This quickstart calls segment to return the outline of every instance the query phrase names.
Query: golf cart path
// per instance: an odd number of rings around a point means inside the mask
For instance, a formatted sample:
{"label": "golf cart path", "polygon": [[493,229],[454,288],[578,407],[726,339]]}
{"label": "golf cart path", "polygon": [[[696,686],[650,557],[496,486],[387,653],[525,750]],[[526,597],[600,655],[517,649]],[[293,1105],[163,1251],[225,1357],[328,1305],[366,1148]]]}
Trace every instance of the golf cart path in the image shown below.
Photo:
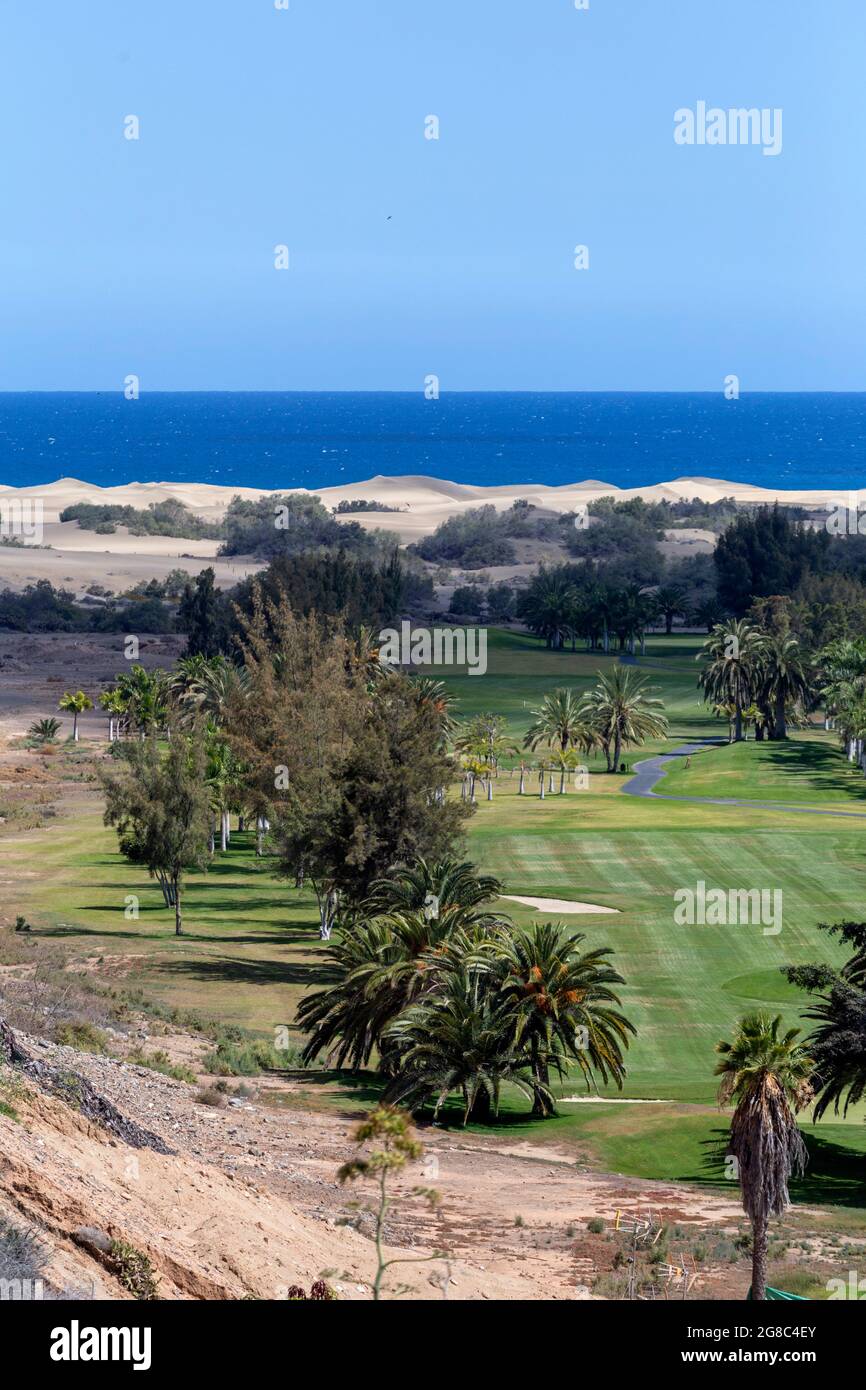
{"label": "golf cart path", "polygon": [[710,747],[722,745],[726,740],[718,739],[707,739],[681,745],[670,753],[658,755],[635,764],[635,775],[620,789],[625,794],[645,798],[665,799],[669,801],[768,809],[788,813],[866,819],[866,812],[829,810],[808,806],[801,806],[778,802],[752,800],[744,798],[725,798],[673,795],[656,792],[655,788],[665,776],[669,766],[674,759],[699,753]]}

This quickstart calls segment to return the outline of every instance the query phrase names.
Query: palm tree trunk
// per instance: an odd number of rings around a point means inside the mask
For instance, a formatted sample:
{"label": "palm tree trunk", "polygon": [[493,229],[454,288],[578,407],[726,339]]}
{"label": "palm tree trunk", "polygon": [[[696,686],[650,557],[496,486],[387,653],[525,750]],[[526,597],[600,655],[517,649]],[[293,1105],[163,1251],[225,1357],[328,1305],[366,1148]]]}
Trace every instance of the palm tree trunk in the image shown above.
{"label": "palm tree trunk", "polygon": [[521,767],[520,772],[520,779],[519,784],[518,795],[524,795],[525,770]]}
{"label": "palm tree trunk", "polygon": [[768,1237],[768,1219],[764,1217],[753,1221],[752,1289],[751,1294],[753,1301],[766,1301],[766,1288]]}
{"label": "palm tree trunk", "polygon": [[618,773],[620,765],[621,743],[621,735],[618,728],[615,737],[613,760],[613,771]]}
{"label": "palm tree trunk", "polygon": [[221,851],[225,852],[228,846],[227,833],[227,815],[225,811],[221,811]]}
{"label": "palm tree trunk", "polygon": [[743,732],[742,709],[738,700],[735,705],[735,716],[734,725],[735,727],[734,738],[735,743],[743,740]]}
{"label": "palm tree trunk", "polygon": [[565,790],[565,781],[566,771],[564,765],[561,769],[560,785],[559,790],[560,795],[564,794]]}
{"label": "palm tree trunk", "polygon": [[76,710],[73,715],[73,741],[79,741],[78,726],[78,713]]}
{"label": "palm tree trunk", "polygon": [[[549,1070],[546,1064],[540,1056],[537,1037],[533,1037],[531,1050],[532,1054],[532,1071],[534,1076],[539,1083],[545,1086],[549,1085]],[[532,1111],[533,1115],[545,1117],[549,1114],[548,1108],[540,1093],[536,1091],[534,1095]]]}
{"label": "palm tree trunk", "polygon": [[775,722],[774,738],[778,740],[785,740],[787,737],[787,733],[784,696],[779,696],[776,701]]}

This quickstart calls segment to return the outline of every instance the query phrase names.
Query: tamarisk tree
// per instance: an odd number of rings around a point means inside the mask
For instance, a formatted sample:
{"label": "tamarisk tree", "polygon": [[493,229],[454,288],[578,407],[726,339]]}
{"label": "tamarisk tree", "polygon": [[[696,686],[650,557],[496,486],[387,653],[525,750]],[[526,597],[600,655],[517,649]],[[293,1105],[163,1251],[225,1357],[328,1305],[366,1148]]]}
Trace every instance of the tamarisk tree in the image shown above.
{"label": "tamarisk tree", "polygon": [[176,935],[183,933],[182,894],[184,871],[207,866],[211,815],[209,789],[204,778],[206,770],[204,734],[199,724],[187,731],[172,723],[167,748],[164,752],[153,733],[144,742],[124,744],[119,767],[102,775],[106,804],[104,822],[116,829],[121,850],[131,862],[144,865],[161,886],[166,905],[174,909]]}

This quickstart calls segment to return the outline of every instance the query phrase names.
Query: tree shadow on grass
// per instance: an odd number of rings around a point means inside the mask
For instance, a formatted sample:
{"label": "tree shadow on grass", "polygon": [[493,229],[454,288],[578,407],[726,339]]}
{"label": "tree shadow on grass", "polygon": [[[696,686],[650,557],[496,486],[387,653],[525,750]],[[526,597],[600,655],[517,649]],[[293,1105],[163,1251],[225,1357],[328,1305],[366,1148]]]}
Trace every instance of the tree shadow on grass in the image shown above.
{"label": "tree shadow on grass", "polygon": [[187,959],[155,962],[153,967],[156,974],[196,980],[205,983],[225,983],[245,985],[287,985],[318,986],[333,983],[337,977],[333,967],[326,964],[305,964],[288,961],[256,961],[225,958],[216,960]]}
{"label": "tree shadow on grass", "polygon": [[866,801],[866,778],[855,779],[841,778],[854,766],[847,762],[841,751],[816,742],[782,741],[770,744],[769,761],[779,767],[787,774],[808,776],[816,788],[849,796],[852,801],[861,802]]}
{"label": "tree shadow on grass", "polygon": [[[215,932],[211,926],[201,929],[190,923],[178,938],[174,933],[173,919],[167,916],[164,922],[149,921],[147,930],[111,930],[104,928],[62,924],[55,927],[41,928],[34,934],[40,937],[57,939],[92,938],[102,941],[131,940],[153,942],[163,939],[176,941],[182,945],[187,942],[191,947],[203,944],[225,947],[233,945],[246,947],[283,945],[313,948],[319,944],[318,933],[312,928],[306,933],[283,934],[277,926],[264,935],[253,932],[229,935],[222,932]],[[159,935],[154,935],[154,929],[161,926],[163,930]],[[260,927],[272,924],[260,923]]]}
{"label": "tree shadow on grass", "polygon": [[[339,1088],[332,1092],[334,1103],[339,1104],[340,1100],[349,1099],[354,1102],[372,1107],[380,1103],[386,1082],[374,1072],[368,1071],[353,1072],[346,1070],[332,1069],[299,1073],[297,1079],[302,1080],[305,1088],[322,1087],[329,1086]],[[357,1121],[359,1114],[355,1111],[342,1111],[340,1115],[348,1120]]]}
{"label": "tree shadow on grass", "polygon": [[[184,913],[204,910],[209,915],[223,912],[230,915],[231,925],[236,925],[236,919],[241,914],[246,921],[251,912],[279,908],[282,904],[275,904],[268,899],[246,900],[242,903],[236,898],[223,901],[196,902],[197,895],[193,893],[183,893],[182,904]],[[124,911],[124,903],[83,903],[76,910],[81,912],[105,914]],[[166,907],[160,900],[139,906],[140,914],[162,912],[173,913],[173,909]],[[276,922],[270,922],[274,928],[278,928],[280,924]],[[318,930],[318,915],[316,914],[316,930]],[[127,894],[124,896],[140,896],[136,894]],[[266,925],[266,918],[261,924]],[[297,921],[291,924],[297,926]]]}
{"label": "tree shadow on grass", "polygon": [[[844,1206],[866,1208],[866,1154],[804,1130],[803,1135],[810,1156],[804,1175],[790,1179],[789,1188],[792,1201],[799,1204]],[[702,1167],[707,1175],[699,1177],[702,1183],[736,1190],[736,1184],[725,1176],[725,1167],[728,1153],[729,1131],[714,1131],[711,1138],[700,1142],[703,1150]]]}
{"label": "tree shadow on grass", "polygon": [[793,1200],[817,1205],[826,1204],[865,1208],[866,1204],[866,1154],[809,1132],[803,1132],[809,1154],[809,1164],[803,1177],[791,1180],[790,1190]]}

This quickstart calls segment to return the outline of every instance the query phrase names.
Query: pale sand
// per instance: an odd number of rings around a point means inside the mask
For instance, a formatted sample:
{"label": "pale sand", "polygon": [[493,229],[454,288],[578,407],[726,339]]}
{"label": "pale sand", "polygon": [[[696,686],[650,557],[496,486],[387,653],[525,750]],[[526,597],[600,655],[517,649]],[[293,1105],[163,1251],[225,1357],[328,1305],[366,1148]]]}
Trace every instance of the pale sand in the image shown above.
{"label": "pale sand", "polygon": [[[274,490],[188,483],[134,483],[105,488],[68,478],[18,489],[0,486],[0,507],[16,499],[37,498],[42,500],[45,524],[43,542],[52,550],[0,546],[0,586],[20,587],[41,577],[79,592],[94,580],[118,592],[142,578],[164,575],[177,566],[196,573],[215,558],[218,542],[130,536],[121,528],[113,535],[99,536],[58,520],[60,511],[73,502],[88,501],[145,507],[151,502],[177,498],[206,520],[219,520],[234,495],[250,499],[272,495]],[[446,518],[487,503],[502,511],[520,497],[552,513],[570,512],[580,504],[608,495],[624,500],[639,496],[649,500],[701,498],[712,502],[728,496],[744,502],[782,502],[820,509],[840,505],[839,494],[830,490],[790,491],[769,489],[703,477],[686,477],[641,488],[621,489],[594,479],[556,487],[538,484],[491,486],[464,485],[421,475],[379,476],[365,481],[314,490],[299,488],[291,491],[318,495],[329,508],[344,500],[366,498],[401,508],[397,513],[375,512],[348,514],[340,520],[355,520],[366,529],[393,531],[403,545],[432,533]],[[711,533],[688,528],[667,536],[679,555],[691,550],[709,550],[714,542]],[[259,566],[239,557],[216,563],[218,583],[227,587]],[[538,560],[523,555],[512,576],[497,569],[495,578],[516,577]],[[550,545],[548,559],[555,560],[557,547]]]}
{"label": "pale sand", "polygon": [[585,1096],[557,1097],[557,1103],[624,1105],[665,1104],[676,1104],[676,1101],[668,1101],[661,1099],[645,1099],[611,1098],[592,1095]]}
{"label": "pale sand", "polygon": [[555,898],[521,896],[520,895],[500,895],[507,899],[533,908],[541,912],[548,912],[566,914],[580,914],[584,913],[599,914],[619,914],[617,909],[580,902]]}

